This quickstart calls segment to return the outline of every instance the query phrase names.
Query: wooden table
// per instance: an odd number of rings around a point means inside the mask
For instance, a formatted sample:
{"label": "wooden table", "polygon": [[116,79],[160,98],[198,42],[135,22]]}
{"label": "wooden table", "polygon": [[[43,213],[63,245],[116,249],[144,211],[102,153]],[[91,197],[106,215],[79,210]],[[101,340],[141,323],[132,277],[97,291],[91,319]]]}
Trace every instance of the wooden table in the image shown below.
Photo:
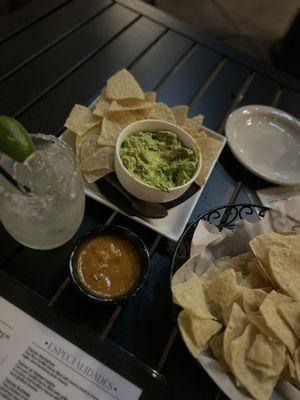
{"label": "wooden table", "polygon": [[[14,116],[32,132],[44,132],[59,135],[63,130],[64,121],[74,103],[89,105],[96,97],[110,75],[124,67],[130,69],[145,90],[156,90],[159,99],[171,105],[186,104],[190,105],[190,116],[200,113],[205,114],[205,125],[223,134],[226,117],[236,107],[248,104],[264,104],[278,107],[300,117],[300,81],[224,45],[220,44],[146,4],[137,0],[52,0],[34,1],[0,21],[0,113]],[[87,337],[96,346],[107,338],[165,376],[167,381],[163,399],[196,399],[202,394],[205,399],[225,398],[202,369],[198,367],[185,348],[177,332],[172,314],[172,303],[169,285],[171,257],[175,244],[119,214],[87,198],[85,217],[80,229],[73,239],[60,248],[49,251],[36,251],[23,247],[11,238],[1,226],[0,235],[2,280],[14,286],[18,282],[28,288],[30,293],[38,292],[40,302],[47,305],[53,316],[62,312],[70,315],[88,336],[79,338],[67,329],[63,334],[86,348]],[[88,304],[75,291],[68,279],[68,259],[75,242],[92,227],[104,223],[120,224],[133,230],[146,242],[151,254],[150,276],[144,290],[123,306],[100,307]],[[245,170],[226,149],[214,170],[194,211],[191,220],[210,208],[231,202],[248,203],[255,199],[254,190],[267,184]]]}

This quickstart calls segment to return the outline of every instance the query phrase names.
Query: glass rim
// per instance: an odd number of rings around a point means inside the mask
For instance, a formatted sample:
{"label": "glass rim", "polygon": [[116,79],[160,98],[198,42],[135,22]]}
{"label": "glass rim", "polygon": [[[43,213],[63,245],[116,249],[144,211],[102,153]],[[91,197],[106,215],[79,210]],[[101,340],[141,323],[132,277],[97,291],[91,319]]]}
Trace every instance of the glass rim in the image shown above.
{"label": "glass rim", "polygon": [[[77,171],[77,167],[74,153],[70,146],[60,138],[50,134],[36,133],[30,133],[31,138],[41,139],[48,142],[57,143],[63,148],[65,149],[73,163],[73,168],[72,175],[62,183],[60,187],[62,187],[64,192],[70,187],[73,182],[75,175]],[[33,202],[39,200],[50,200],[59,196],[60,192],[57,192],[53,194],[37,194],[33,192],[28,194],[24,193],[20,190],[19,192],[11,192],[5,188],[1,188],[0,184],[0,193],[6,197],[14,199],[25,199],[29,202]],[[12,160],[13,163],[18,161]]]}

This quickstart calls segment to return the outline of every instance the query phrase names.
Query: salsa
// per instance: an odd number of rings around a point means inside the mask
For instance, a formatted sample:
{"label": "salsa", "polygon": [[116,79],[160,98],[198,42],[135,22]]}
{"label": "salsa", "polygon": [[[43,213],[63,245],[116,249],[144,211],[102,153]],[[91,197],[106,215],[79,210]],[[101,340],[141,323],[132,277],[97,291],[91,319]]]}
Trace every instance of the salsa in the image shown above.
{"label": "salsa", "polygon": [[140,273],[140,258],[132,243],[127,239],[115,236],[99,236],[82,243],[77,252],[75,259],[75,270],[78,278],[85,289],[92,294],[107,297],[114,297],[119,296],[129,291],[137,281]]}
{"label": "salsa", "polygon": [[120,157],[123,164],[130,174],[139,180],[151,186],[156,187],[166,192],[173,188],[183,185],[189,181],[194,174],[199,162],[198,157],[192,148],[187,147],[182,143],[174,132],[161,130],[153,132],[138,132],[130,135],[122,142],[120,150]]}

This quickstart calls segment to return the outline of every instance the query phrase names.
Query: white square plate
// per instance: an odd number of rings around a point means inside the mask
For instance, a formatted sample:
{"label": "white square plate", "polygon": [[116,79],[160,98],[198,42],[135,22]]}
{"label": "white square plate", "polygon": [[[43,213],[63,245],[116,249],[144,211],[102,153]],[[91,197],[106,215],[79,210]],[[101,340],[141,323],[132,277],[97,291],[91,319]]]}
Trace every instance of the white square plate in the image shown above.
{"label": "white square plate", "polygon": [[[86,195],[91,198],[108,207],[121,213],[164,236],[174,241],[178,240],[183,232],[205,186],[201,187],[199,191],[182,203],[168,211],[168,216],[161,219],[150,219],[137,217],[128,215],[122,211],[112,203],[105,198],[100,192],[95,183],[91,184],[86,183],[85,190]],[[226,138],[223,136],[207,128],[203,127],[201,128],[206,132],[208,136],[217,139],[222,144],[218,153],[208,173],[208,179],[224,147],[226,143]],[[74,150],[75,148],[74,134],[67,130],[66,129],[60,137]]]}

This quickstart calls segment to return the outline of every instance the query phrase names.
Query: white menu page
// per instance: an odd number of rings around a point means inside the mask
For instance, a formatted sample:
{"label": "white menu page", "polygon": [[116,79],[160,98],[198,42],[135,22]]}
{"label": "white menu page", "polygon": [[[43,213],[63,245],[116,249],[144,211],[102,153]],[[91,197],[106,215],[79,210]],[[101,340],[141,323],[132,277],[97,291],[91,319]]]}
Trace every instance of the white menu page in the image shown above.
{"label": "white menu page", "polygon": [[0,398],[7,400],[113,400],[136,400],[140,397],[142,390],[74,345],[39,322],[0,296]]}

